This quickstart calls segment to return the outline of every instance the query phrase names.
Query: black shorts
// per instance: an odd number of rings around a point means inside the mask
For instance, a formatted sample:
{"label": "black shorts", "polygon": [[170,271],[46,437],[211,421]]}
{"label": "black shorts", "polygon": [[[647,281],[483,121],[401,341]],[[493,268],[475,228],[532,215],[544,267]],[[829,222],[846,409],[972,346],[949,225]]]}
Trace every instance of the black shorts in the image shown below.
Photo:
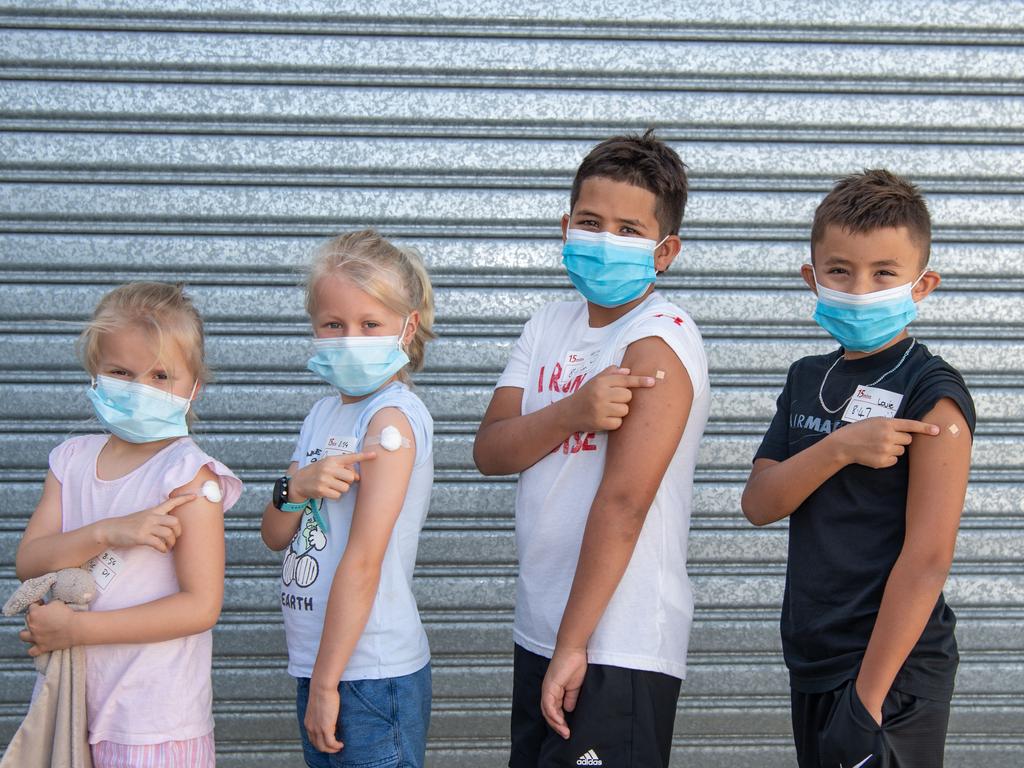
{"label": "black shorts", "polygon": [[841,765],[847,768],[942,768],[950,703],[917,697],[892,689],[883,702],[881,728],[877,724],[856,695],[854,680],[826,693],[803,693],[793,690],[791,694],[794,739],[800,768],[837,768]]}
{"label": "black shorts", "polygon": [[588,665],[575,711],[565,714],[571,737],[565,741],[546,724],[540,709],[541,687],[550,660],[515,645],[514,666],[510,768],[576,768],[580,766],[604,766],[608,768],[666,768],[669,764],[672,736],[681,680],[666,674],[595,664]]}

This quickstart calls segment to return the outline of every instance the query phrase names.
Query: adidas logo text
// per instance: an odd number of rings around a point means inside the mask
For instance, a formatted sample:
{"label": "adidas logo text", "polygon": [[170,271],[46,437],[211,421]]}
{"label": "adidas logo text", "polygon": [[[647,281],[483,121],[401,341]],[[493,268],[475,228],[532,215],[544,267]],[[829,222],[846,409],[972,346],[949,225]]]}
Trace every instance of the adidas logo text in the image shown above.
{"label": "adidas logo text", "polygon": [[592,748],[579,757],[576,762],[576,766],[603,766],[603,762]]}

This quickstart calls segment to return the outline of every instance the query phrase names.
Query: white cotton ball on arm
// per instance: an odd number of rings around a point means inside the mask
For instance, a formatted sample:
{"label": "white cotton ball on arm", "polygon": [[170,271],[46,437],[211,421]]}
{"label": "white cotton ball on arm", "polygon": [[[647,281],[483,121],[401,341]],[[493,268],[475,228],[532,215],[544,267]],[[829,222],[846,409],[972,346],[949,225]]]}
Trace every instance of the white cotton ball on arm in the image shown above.
{"label": "white cotton ball on arm", "polygon": [[402,435],[396,427],[392,425],[388,425],[381,431],[380,442],[381,447],[388,451],[395,451],[402,447],[403,441]]}
{"label": "white cotton ball on arm", "polygon": [[398,450],[403,447],[412,448],[410,440],[404,437],[397,427],[389,425],[383,428],[379,436],[367,436],[364,441],[363,446],[367,447],[379,445],[385,450],[389,452],[393,452]]}
{"label": "white cotton ball on arm", "polygon": [[218,482],[210,480],[203,483],[201,487],[201,495],[213,503],[219,503],[222,499],[222,495],[220,486]]}

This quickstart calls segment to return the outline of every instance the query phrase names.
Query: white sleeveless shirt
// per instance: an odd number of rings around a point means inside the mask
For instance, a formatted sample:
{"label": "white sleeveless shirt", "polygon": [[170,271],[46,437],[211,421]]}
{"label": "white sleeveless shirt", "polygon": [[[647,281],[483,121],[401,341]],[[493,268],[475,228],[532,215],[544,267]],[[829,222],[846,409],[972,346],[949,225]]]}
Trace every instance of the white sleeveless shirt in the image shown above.
{"label": "white sleeveless shirt", "polygon": [[[433,480],[432,419],[422,401],[403,384],[395,382],[359,402],[344,404],[337,395],[318,400],[304,421],[292,459],[302,467],[329,455],[361,451],[366,429],[374,414],[384,408],[397,408],[406,416],[414,432],[416,456],[404,504],[394,527],[382,562],[379,587],[366,626],[342,675],[341,680],[376,679],[406,675],[419,670],[430,660],[429,648],[412,591],[412,579],[419,537],[429,505]],[[308,510],[284,556],[280,596],[289,655],[288,673],[297,678],[311,677],[320,642],[326,607],[335,572],[347,545],[359,484],[336,500],[326,500],[320,513],[329,528],[324,531]]]}
{"label": "white sleeveless shirt", "polygon": [[[662,338],[679,358],[691,379],[694,395],[687,424],[648,513],[629,564],[588,645],[589,662],[685,677],[687,647],[693,612],[693,598],[686,567],[693,478],[699,444],[708,416],[710,400],[707,365],[700,334],[690,315],[655,292],[626,315],[606,327],[590,328],[586,301],[553,303],[540,309],[527,324],[496,387],[523,388],[522,414],[532,413],[574,393],[588,379],[610,365],[619,365],[629,344],[645,337]],[[516,499],[516,540],[519,560],[514,627],[515,642],[532,652],[551,658],[576,567],[590,508],[606,468],[607,432],[573,434],[556,450],[520,474]]]}

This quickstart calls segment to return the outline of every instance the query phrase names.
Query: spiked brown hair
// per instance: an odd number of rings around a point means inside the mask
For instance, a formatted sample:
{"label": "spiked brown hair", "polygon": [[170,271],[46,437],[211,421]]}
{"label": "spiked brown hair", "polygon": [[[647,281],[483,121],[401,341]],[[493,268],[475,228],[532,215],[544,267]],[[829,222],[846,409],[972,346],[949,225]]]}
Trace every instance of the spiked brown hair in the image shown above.
{"label": "spiked brown hair", "polygon": [[840,179],[816,209],[811,234],[811,254],[813,262],[814,246],[823,239],[828,226],[835,225],[852,234],[864,234],[878,229],[906,227],[913,242],[921,248],[921,266],[927,265],[930,253],[931,221],[927,205],[918,188],[908,181],[884,169],[866,169],[862,172],[850,175]]}

